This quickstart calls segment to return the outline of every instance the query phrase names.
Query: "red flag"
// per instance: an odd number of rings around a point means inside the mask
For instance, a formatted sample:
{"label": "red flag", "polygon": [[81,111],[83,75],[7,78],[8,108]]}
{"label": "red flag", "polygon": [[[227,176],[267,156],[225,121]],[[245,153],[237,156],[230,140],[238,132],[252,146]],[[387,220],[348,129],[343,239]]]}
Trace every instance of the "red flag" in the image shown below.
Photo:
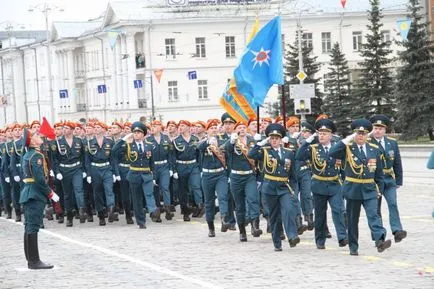
{"label": "red flag", "polygon": [[45,136],[50,140],[54,140],[56,136],[55,133],[54,129],[51,126],[45,117],[43,117],[43,121],[41,126],[40,129],[40,133]]}
{"label": "red flag", "polygon": [[340,1],[343,8],[345,8],[346,2],[348,1],[344,0],[342,0]]}

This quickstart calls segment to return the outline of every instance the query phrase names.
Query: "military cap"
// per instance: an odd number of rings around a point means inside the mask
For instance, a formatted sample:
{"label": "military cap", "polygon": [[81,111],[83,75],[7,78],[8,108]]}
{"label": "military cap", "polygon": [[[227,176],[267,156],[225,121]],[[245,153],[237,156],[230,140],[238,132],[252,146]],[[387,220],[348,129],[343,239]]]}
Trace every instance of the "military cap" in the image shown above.
{"label": "military cap", "polygon": [[316,129],[311,124],[307,122],[302,122],[301,127],[301,131],[310,131],[311,133],[315,133]]}
{"label": "military cap", "polygon": [[336,126],[333,121],[327,118],[322,118],[324,119],[320,119],[315,122],[315,126],[316,130],[321,131],[328,131],[333,133],[336,132]]}
{"label": "military cap", "polygon": [[131,126],[132,133],[133,132],[138,131],[143,133],[145,134],[147,133],[147,129],[146,125],[139,121],[134,122]]}
{"label": "military cap", "polygon": [[63,127],[63,123],[61,122],[58,122],[54,123],[53,127],[55,128],[62,127]]}
{"label": "military cap", "polygon": [[328,119],[329,118],[328,115],[324,114],[319,114],[315,121],[315,122],[319,122],[317,121],[324,119]]}
{"label": "military cap", "polygon": [[257,123],[258,119],[256,118],[250,118],[248,121],[248,125],[252,124],[251,123],[256,121]]}
{"label": "military cap", "polygon": [[154,120],[151,122],[151,126],[154,125],[158,125],[163,126],[162,122],[158,120]]}
{"label": "military cap", "polygon": [[170,125],[174,125],[174,126],[178,127],[178,124],[173,120],[169,120],[166,125],[166,127]]}
{"label": "military cap", "polygon": [[75,123],[68,121],[67,121],[63,123],[64,128],[66,126],[72,128],[70,129],[75,129],[75,125],[76,127]]}
{"label": "military cap", "polygon": [[206,126],[206,130],[207,130],[211,127],[214,126],[218,126],[219,124],[219,120],[217,119],[212,119],[210,120],[209,120]]}
{"label": "military cap", "polygon": [[370,121],[366,119],[355,119],[351,124],[351,130],[354,132],[358,131],[369,132],[373,129],[372,125]]}
{"label": "military cap", "polygon": [[107,125],[105,123],[98,121],[94,123],[94,126],[99,126],[104,129],[107,130]]}
{"label": "military cap", "polygon": [[275,120],[274,122],[276,123],[280,123],[278,122],[283,121],[283,117],[282,116],[278,116]]}
{"label": "military cap", "polygon": [[268,117],[263,117],[261,120],[261,122],[268,122],[269,124],[273,123],[273,122],[272,118]]}
{"label": "military cap", "polygon": [[180,120],[178,124],[178,126],[182,124],[186,125],[187,126],[191,127],[191,122],[190,122],[186,120]]}
{"label": "military cap", "polygon": [[289,127],[293,126],[294,125],[298,125],[300,122],[298,118],[299,117],[294,116],[290,116],[287,120],[286,122],[286,126]]}
{"label": "military cap", "polygon": [[122,129],[124,128],[124,126],[121,122],[115,121],[113,123],[112,121],[112,126],[117,126]]}
{"label": "military cap", "polygon": [[132,125],[132,123],[128,121],[127,120],[124,124],[124,127],[131,127]]}
{"label": "military cap", "polygon": [[20,128],[21,129],[22,128],[20,124],[19,123],[15,123],[11,125],[11,129],[14,130],[16,128]]}
{"label": "military cap", "polygon": [[229,113],[225,112],[221,117],[221,121],[222,123],[229,122],[236,123],[235,119],[231,116],[230,117]]}
{"label": "military cap", "polygon": [[203,127],[204,128],[206,128],[206,126],[205,122],[201,121],[198,121],[194,122],[195,127],[196,126],[200,126],[199,125]]}
{"label": "military cap", "polygon": [[373,115],[370,119],[370,123],[371,122],[373,126],[377,126],[388,127],[390,124],[390,119],[386,116],[382,114],[375,114],[377,115]]}
{"label": "military cap", "polygon": [[40,121],[36,120],[35,120],[31,122],[30,127],[31,128],[35,125],[41,125]]}
{"label": "military cap", "polygon": [[247,127],[247,123],[244,121],[240,121],[236,123],[234,127],[235,128],[236,128],[241,125],[243,125]]}
{"label": "military cap", "polygon": [[277,136],[281,137],[281,138],[285,136],[286,134],[284,127],[281,125],[276,123],[272,123],[274,124],[271,124],[266,128],[265,133],[267,137],[272,136]]}

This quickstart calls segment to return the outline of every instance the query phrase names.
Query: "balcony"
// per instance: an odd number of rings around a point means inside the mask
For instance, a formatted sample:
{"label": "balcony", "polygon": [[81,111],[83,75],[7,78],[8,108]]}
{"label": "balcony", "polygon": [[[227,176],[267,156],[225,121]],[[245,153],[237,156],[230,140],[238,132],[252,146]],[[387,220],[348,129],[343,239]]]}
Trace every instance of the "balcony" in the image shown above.
{"label": "balcony", "polygon": [[77,103],[77,112],[82,112],[87,110],[87,105],[84,103]]}
{"label": "balcony", "polygon": [[146,99],[138,99],[138,108],[147,108],[147,103]]}

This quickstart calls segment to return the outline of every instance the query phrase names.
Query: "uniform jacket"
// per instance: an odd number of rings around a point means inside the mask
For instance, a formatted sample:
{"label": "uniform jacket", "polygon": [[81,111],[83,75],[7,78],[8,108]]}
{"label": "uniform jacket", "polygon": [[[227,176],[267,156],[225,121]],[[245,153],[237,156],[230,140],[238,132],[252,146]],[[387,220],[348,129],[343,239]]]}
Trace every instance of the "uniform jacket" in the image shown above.
{"label": "uniform jacket", "polygon": [[146,138],[146,142],[152,147],[152,157],[154,162],[162,161],[166,160],[168,161],[168,165],[167,165],[170,170],[174,171],[175,163],[175,154],[174,147],[172,142],[166,134],[160,134],[160,143],[157,142],[156,138],[152,135]]}
{"label": "uniform jacket", "polygon": [[[395,185],[395,181],[397,186],[402,186],[403,182],[403,175],[402,162],[398,145],[397,141],[395,139],[385,136],[384,139],[385,148],[383,148],[375,138],[371,138],[370,142],[378,146],[382,154],[382,158],[383,164],[385,170],[385,183],[388,185]],[[393,174],[388,173],[389,169],[393,169]]]}
{"label": "uniform jacket", "polygon": [[[51,143],[50,150],[52,154],[53,164],[53,170],[55,174],[61,173],[61,171],[73,171],[79,169],[85,171],[85,148],[81,139],[73,135],[72,141],[72,145],[70,147],[63,135],[55,141]],[[68,165],[80,162],[80,164],[76,167],[72,168],[68,168],[60,167],[60,164],[64,164]]]}
{"label": "uniform jacket", "polygon": [[100,147],[96,137],[95,137],[87,141],[87,145],[85,147],[85,165],[88,176],[89,175],[93,166],[92,167],[91,163],[104,163],[108,162],[110,166],[104,167],[94,167],[100,169],[108,169],[108,168],[112,169],[113,164],[112,160],[112,156],[111,152],[114,144],[113,140],[105,137],[103,137],[102,145]]}

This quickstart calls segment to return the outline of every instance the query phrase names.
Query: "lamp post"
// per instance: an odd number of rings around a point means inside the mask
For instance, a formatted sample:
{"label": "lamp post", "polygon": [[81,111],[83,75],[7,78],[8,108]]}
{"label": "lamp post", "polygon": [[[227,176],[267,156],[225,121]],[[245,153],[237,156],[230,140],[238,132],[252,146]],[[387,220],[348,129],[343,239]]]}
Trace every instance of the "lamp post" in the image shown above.
{"label": "lamp post", "polygon": [[55,5],[47,3],[40,3],[29,8],[28,11],[31,12],[38,10],[44,14],[45,20],[46,37],[47,43],[47,58],[48,86],[49,94],[50,112],[51,116],[49,117],[54,124],[55,118],[55,113],[54,102],[52,82],[51,59],[51,44],[50,46],[51,41],[50,36],[49,23],[48,19],[49,15],[52,11],[56,10],[63,13],[63,9]]}

